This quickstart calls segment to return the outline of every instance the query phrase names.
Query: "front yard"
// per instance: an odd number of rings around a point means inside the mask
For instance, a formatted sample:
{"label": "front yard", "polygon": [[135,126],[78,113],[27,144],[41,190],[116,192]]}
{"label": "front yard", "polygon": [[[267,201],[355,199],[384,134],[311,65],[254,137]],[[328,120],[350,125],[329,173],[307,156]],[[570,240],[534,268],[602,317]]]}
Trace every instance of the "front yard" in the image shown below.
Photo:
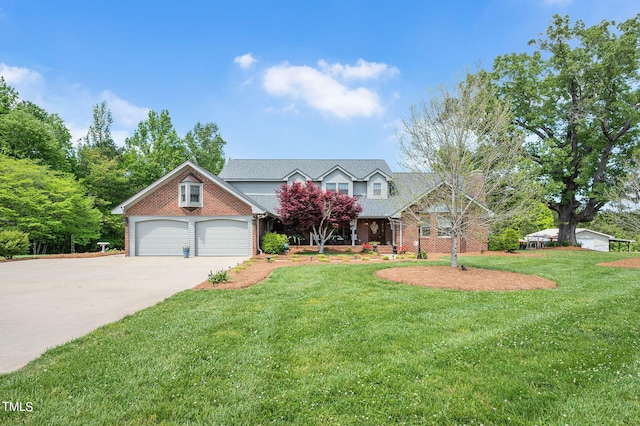
{"label": "front yard", "polygon": [[157,305],[53,350],[18,372],[0,376],[0,399],[29,406],[32,410],[12,410],[18,405],[0,407],[0,424],[300,424],[638,424],[640,414],[640,270],[599,266],[595,264],[630,257],[625,254],[553,251],[538,257],[480,257],[464,259],[467,266],[538,275],[558,283],[556,289],[504,292],[471,292],[410,286],[377,278],[376,271],[403,263],[319,264],[277,269],[265,282],[239,291],[185,291]]}

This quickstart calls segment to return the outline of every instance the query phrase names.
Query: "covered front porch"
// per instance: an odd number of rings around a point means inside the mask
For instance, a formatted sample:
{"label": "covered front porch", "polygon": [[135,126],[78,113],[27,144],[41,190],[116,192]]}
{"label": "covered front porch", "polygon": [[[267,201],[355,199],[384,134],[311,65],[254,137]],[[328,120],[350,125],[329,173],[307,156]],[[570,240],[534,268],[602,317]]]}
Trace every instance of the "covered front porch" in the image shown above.
{"label": "covered front porch", "polygon": [[[382,249],[384,253],[391,253],[393,245],[402,246],[402,224],[400,220],[391,218],[359,218],[352,222],[350,227],[336,229],[331,238],[325,245],[340,247],[349,246],[354,247],[366,244],[376,245]],[[285,227],[276,217],[266,221],[263,228],[264,232],[275,232],[288,235],[291,246],[313,246],[314,244],[310,234],[304,235],[299,234],[295,230]],[[384,247],[388,245],[388,250]]]}

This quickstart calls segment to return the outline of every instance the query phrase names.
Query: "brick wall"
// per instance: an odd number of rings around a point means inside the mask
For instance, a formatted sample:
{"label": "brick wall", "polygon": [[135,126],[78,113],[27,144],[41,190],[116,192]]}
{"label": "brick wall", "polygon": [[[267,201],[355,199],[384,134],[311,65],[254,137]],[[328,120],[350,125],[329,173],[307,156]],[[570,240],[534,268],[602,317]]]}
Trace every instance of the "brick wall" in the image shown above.
{"label": "brick wall", "polygon": [[[252,216],[252,207],[245,202],[194,170],[189,169],[169,181],[126,210],[126,216],[166,216],[170,217],[181,216],[201,216],[205,217],[216,216]],[[203,183],[203,206],[199,208],[182,208],[178,206],[179,196],[179,183],[190,173]],[[129,224],[125,224],[125,255],[129,257],[130,237],[129,233],[130,229]],[[252,238],[253,253],[257,253],[256,240],[256,226],[254,222]]]}
{"label": "brick wall", "polygon": [[[431,232],[429,236],[420,237],[420,247],[428,253],[451,253],[451,237],[446,237],[438,236],[438,225],[436,216],[430,217],[431,228]],[[473,227],[464,238],[458,236],[458,252],[460,253],[487,250],[487,239],[488,233],[486,227]],[[402,217],[403,240],[403,245],[407,246],[409,251],[416,252],[417,248],[414,244],[418,239],[419,230],[417,221],[412,217],[406,215]],[[399,231],[396,237],[396,244],[400,245]]]}
{"label": "brick wall", "polygon": [[[252,215],[251,207],[243,201],[203,176],[194,171],[186,171],[168,182],[126,210],[127,216],[232,216],[239,215],[248,216]],[[179,183],[190,173],[203,183],[203,207],[192,209],[178,207]]]}

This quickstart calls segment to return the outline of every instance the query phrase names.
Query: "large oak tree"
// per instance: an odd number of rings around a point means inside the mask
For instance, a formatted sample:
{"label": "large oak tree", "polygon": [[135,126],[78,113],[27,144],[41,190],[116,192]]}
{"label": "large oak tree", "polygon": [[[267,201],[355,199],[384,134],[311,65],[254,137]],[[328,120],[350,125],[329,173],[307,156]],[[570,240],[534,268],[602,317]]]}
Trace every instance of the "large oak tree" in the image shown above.
{"label": "large oak tree", "polygon": [[632,164],[630,153],[639,144],[640,62],[640,15],[619,24],[607,20],[589,28],[580,20],[572,26],[569,18],[556,15],[545,34],[530,42],[536,49],[531,53],[500,55],[494,62],[493,75],[501,96],[513,105],[514,123],[528,133],[527,153],[536,165],[535,172],[546,188],[545,203],[558,214],[560,240],[576,244],[575,230],[579,222],[590,222],[607,203],[612,189],[623,180]]}

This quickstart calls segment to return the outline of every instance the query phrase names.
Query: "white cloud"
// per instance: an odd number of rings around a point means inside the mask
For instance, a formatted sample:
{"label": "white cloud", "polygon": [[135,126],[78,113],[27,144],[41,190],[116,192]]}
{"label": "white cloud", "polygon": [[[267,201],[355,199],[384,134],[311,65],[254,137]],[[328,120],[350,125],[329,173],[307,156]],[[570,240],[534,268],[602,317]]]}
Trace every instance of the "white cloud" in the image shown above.
{"label": "white cloud", "polygon": [[7,84],[17,90],[21,99],[25,99],[33,101],[40,100],[44,89],[44,80],[41,74],[35,71],[22,67],[10,66],[4,63],[0,63],[0,74],[5,80]]}
{"label": "white cloud", "polygon": [[74,143],[86,135],[92,120],[93,106],[105,99],[113,117],[112,136],[118,145],[123,145],[126,138],[132,135],[140,121],[147,118],[149,109],[137,106],[121,98],[108,89],[96,94],[79,84],[61,83],[59,80],[51,84],[47,84],[45,77],[38,72],[24,67],[10,66],[0,62],[0,73],[9,85],[19,91],[20,99],[31,101],[40,106],[50,113],[57,113],[64,121],[71,134]]}
{"label": "white cloud", "polygon": [[339,63],[329,64],[323,60],[321,60],[317,63],[324,72],[333,76],[348,80],[353,79],[376,79],[385,76],[392,77],[399,73],[398,69],[383,63],[368,62],[362,59],[359,59],[356,66],[347,65],[343,65]]}
{"label": "white cloud", "polygon": [[114,123],[117,122],[126,128],[135,128],[140,121],[147,119],[150,109],[148,108],[136,106],[112,93],[111,91],[105,90],[100,95],[101,100],[105,100],[111,112],[114,119]]}
{"label": "white cloud", "polygon": [[234,59],[234,63],[239,64],[240,68],[246,69],[250,67],[252,65],[257,62],[257,58],[256,60],[251,53],[248,53],[243,55],[235,57]]}
{"label": "white cloud", "polygon": [[304,101],[308,106],[341,118],[380,116],[385,109],[377,92],[371,89],[363,87],[352,87],[338,80],[341,78],[346,80],[359,79],[377,79],[384,75],[393,76],[398,72],[396,68],[385,64],[369,63],[363,60],[359,60],[356,66],[338,64],[329,64],[324,61],[319,62],[320,69],[313,68],[308,66],[293,66],[287,63],[267,69],[263,77],[263,88],[270,94],[275,96]]}

